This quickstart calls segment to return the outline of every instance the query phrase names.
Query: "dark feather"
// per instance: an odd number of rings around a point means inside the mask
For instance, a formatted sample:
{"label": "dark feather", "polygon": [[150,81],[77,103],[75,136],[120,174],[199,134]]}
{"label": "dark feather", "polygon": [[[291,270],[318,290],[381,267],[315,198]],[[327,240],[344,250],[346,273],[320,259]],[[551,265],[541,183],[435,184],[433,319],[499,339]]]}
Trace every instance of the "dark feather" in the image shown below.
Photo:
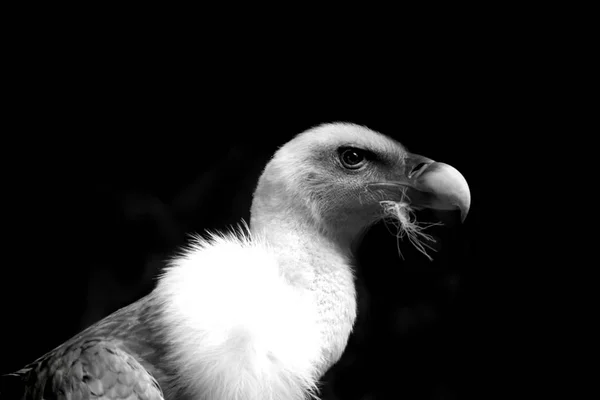
{"label": "dark feather", "polygon": [[165,353],[164,345],[158,342],[161,336],[153,326],[152,321],[160,311],[158,305],[150,295],[114,313],[18,371],[1,377],[0,393],[3,399],[39,400],[64,399],[81,399],[100,398],[140,400],[161,400],[165,398],[161,387],[172,388],[171,380],[167,371],[156,367],[158,360],[164,357]]}

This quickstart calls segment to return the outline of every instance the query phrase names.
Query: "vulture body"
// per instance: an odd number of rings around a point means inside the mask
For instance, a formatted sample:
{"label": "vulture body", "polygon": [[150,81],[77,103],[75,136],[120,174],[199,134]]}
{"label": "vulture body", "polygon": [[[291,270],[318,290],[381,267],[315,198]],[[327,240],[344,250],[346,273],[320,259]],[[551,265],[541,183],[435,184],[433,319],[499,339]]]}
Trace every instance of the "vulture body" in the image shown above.
{"label": "vulture body", "polygon": [[253,197],[250,225],[224,233],[197,239],[171,260],[152,293],[107,317],[22,369],[3,378],[2,398],[29,399],[92,399],[297,400],[318,397],[318,379],[341,357],[356,317],[356,297],[352,267],[354,250],[366,228],[385,217],[398,221],[401,230],[419,245],[420,226],[411,217],[411,208],[460,209],[464,219],[470,204],[469,188],[461,174],[450,166],[408,153],[398,142],[365,127],[352,124],[336,123],[322,125],[300,134],[279,149],[263,171]]}

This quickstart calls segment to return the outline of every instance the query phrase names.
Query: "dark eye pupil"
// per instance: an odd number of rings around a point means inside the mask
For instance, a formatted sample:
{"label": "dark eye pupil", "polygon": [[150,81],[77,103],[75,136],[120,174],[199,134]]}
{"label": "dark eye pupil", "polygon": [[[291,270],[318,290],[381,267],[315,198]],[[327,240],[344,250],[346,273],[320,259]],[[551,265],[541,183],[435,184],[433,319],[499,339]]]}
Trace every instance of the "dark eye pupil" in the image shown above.
{"label": "dark eye pupil", "polygon": [[358,164],[363,161],[364,158],[363,155],[358,152],[354,150],[346,150],[342,155],[344,163],[350,166],[354,166]]}

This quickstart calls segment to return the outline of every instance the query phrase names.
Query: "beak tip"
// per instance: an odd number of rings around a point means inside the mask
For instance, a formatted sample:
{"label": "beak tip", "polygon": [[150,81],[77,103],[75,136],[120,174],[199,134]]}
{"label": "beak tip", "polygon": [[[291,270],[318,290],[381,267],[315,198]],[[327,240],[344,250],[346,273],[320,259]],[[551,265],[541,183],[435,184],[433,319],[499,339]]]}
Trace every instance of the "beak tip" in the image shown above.
{"label": "beak tip", "polygon": [[461,223],[464,223],[468,214],[469,210],[468,206],[465,210],[465,208],[461,208]]}
{"label": "beak tip", "polygon": [[447,209],[460,209],[461,217],[461,222],[464,223],[470,208],[471,202],[471,197],[469,187],[467,181],[461,173],[453,167],[447,164],[438,162],[433,162],[422,174],[418,179],[419,183],[423,189],[435,195],[436,197],[432,208]]}
{"label": "beak tip", "polygon": [[463,178],[463,186],[464,190],[461,196],[459,196],[460,201],[459,202],[458,206],[460,210],[461,214],[461,223],[465,223],[464,222],[470,210],[471,200],[470,192],[469,189],[468,185],[464,179],[464,176]]}

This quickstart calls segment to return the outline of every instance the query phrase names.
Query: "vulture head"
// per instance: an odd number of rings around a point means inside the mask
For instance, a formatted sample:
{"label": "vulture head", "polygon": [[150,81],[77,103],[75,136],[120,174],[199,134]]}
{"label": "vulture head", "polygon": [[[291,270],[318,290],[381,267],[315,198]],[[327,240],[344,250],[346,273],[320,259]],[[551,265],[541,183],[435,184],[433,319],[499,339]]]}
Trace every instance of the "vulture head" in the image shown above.
{"label": "vulture head", "polygon": [[398,142],[365,127],[346,123],[334,123],[322,125],[302,133],[279,149],[265,169],[255,193],[252,210],[251,227],[253,231],[272,230],[276,219],[283,225],[293,224],[298,229],[313,230],[333,241],[343,250],[350,250],[359,240],[362,234],[369,226],[382,219],[392,220],[399,228],[399,235],[405,235],[425,254],[419,240],[422,228],[414,218],[412,210],[424,208],[447,210],[459,209],[463,220],[467,214],[470,206],[470,192],[465,179],[457,170],[449,165],[410,153]]}

